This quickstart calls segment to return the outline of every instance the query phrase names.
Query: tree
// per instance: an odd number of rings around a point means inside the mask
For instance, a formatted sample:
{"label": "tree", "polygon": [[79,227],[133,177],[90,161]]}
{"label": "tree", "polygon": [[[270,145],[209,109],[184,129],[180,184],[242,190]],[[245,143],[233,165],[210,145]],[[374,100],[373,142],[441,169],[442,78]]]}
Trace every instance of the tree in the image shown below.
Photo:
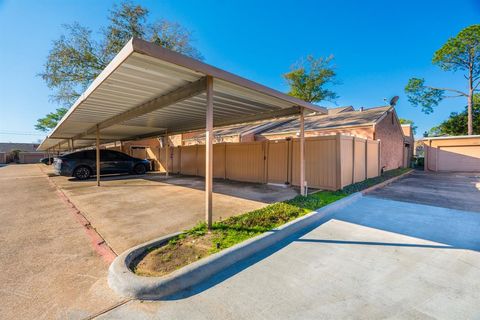
{"label": "tree", "polygon": [[[452,112],[447,120],[444,121],[439,125],[430,129],[428,136],[458,135],[466,135],[468,132],[467,122],[468,114],[468,107],[466,106],[464,111],[459,113],[455,112]],[[475,93],[473,100],[472,113],[473,119],[473,134],[480,134],[480,95]]]}
{"label": "tree", "polygon": [[51,129],[55,127],[60,120],[65,114],[68,110],[69,109],[63,108],[57,108],[55,112],[48,113],[46,116],[42,118],[37,120],[37,124],[35,125],[35,129],[41,131],[46,132]]}
{"label": "tree", "polygon": [[402,118],[399,119],[401,125],[402,124],[410,124],[412,129],[413,134],[415,135],[416,133],[416,131],[418,127],[416,126],[415,125],[413,120],[406,119]]}
{"label": "tree", "polygon": [[317,59],[311,55],[307,55],[306,59],[302,59],[292,66],[291,71],[283,75],[290,88],[288,94],[308,102],[319,102],[324,100],[331,101],[338,98],[337,94],[331,90],[326,88],[326,86],[338,84],[333,64],[333,55],[326,58],[321,57]]}
{"label": "tree", "polygon": [[464,73],[463,75],[467,82],[467,91],[458,90],[454,88],[429,86],[425,85],[425,80],[421,78],[411,78],[404,89],[411,104],[422,106],[422,111],[428,114],[445,98],[451,98],[462,97],[467,99],[467,131],[468,135],[473,134],[473,114],[472,110],[474,93],[478,91],[478,87],[480,83],[480,25],[476,24],[463,29],[456,37],[451,38],[438,50],[433,55],[432,63],[439,66],[442,70],[455,72],[459,71]]}
{"label": "tree", "polygon": [[172,50],[200,60],[203,58],[199,51],[192,46],[193,41],[190,32],[178,24],[165,20],[158,20],[150,23],[148,17],[149,13],[148,9],[130,2],[123,2],[119,6],[114,5],[108,18],[108,25],[100,31],[100,36],[96,38],[92,36],[92,31],[76,22],[63,26],[64,32],[59,39],[53,42],[53,46],[48,55],[44,70],[40,75],[44,80],[49,88],[54,92],[51,97],[53,101],[61,105],[62,107],[38,120],[35,126],[36,130],[45,131],[54,128],[65,112],[65,108],[70,107],[80,95],[100,73],[132,37],[141,38]]}

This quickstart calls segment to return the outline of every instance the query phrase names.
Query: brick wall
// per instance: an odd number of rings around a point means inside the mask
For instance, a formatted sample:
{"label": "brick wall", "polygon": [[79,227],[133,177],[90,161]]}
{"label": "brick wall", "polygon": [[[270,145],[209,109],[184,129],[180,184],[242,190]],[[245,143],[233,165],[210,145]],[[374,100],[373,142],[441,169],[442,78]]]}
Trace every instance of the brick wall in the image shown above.
{"label": "brick wall", "polygon": [[395,112],[389,112],[380,122],[376,124],[375,131],[375,135],[374,139],[381,139],[381,166],[388,170],[395,169],[399,167],[403,167],[404,147],[404,138],[402,129]]}
{"label": "brick wall", "polygon": [[[371,126],[360,127],[340,128],[328,130],[314,131],[305,131],[305,137],[314,137],[319,136],[334,135],[337,133],[342,133],[340,134],[355,136],[367,139],[373,139],[374,134],[373,131],[373,126],[369,125]],[[262,134],[254,136],[256,141],[270,140],[279,140],[284,139],[288,137],[293,138],[297,138],[296,134],[293,133],[289,134],[265,135],[264,137]]]}

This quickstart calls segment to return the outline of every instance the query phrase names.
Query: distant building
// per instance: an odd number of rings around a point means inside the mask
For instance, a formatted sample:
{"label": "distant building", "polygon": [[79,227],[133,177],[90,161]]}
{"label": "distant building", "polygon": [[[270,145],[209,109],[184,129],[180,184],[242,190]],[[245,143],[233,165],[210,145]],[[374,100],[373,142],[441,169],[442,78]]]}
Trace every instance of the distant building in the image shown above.
{"label": "distant building", "polygon": [[14,151],[31,152],[35,152],[39,144],[31,143],[0,143],[0,152],[10,153],[10,152]]}
{"label": "distant building", "polygon": [[3,164],[11,162],[26,163],[36,163],[44,156],[44,152],[37,152],[36,150],[39,144],[31,143],[0,143],[0,164]]}

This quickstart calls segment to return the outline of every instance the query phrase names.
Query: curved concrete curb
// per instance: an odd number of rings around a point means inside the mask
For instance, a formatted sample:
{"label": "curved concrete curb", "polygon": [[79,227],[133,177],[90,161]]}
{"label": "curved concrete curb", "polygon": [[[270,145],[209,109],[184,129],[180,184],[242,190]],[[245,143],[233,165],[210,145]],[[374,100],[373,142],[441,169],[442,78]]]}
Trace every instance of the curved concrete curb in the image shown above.
{"label": "curved concrete curb", "polygon": [[128,267],[133,260],[150,248],[157,247],[181,233],[177,233],[156,239],[130,249],[118,256],[109,267],[108,283],[114,291],[123,296],[140,299],[160,299],[196,285],[230,266],[255,254],[302,230],[319,221],[327,215],[361,198],[363,193],[358,192],[330,204],[271,231],[267,232],[186,266],[162,277],[144,277],[135,275]]}

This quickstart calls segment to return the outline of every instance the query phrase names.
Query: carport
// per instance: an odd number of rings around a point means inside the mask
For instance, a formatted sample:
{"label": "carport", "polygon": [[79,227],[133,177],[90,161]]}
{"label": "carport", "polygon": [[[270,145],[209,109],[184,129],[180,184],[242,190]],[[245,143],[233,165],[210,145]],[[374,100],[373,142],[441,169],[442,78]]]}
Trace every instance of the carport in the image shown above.
{"label": "carport", "polygon": [[140,139],[157,136],[164,136],[202,129],[206,129],[205,166],[205,205],[206,222],[210,228],[212,222],[213,140],[213,127],[265,119],[296,115],[300,116],[300,184],[301,194],[305,195],[304,126],[304,113],[309,112],[326,113],[325,108],[314,105],[196,60],[145,41],[133,38],[125,46],[73,105],[59,123],[41,144],[39,150],[51,152],[96,146],[96,155],[97,185],[100,185],[100,143]]}

